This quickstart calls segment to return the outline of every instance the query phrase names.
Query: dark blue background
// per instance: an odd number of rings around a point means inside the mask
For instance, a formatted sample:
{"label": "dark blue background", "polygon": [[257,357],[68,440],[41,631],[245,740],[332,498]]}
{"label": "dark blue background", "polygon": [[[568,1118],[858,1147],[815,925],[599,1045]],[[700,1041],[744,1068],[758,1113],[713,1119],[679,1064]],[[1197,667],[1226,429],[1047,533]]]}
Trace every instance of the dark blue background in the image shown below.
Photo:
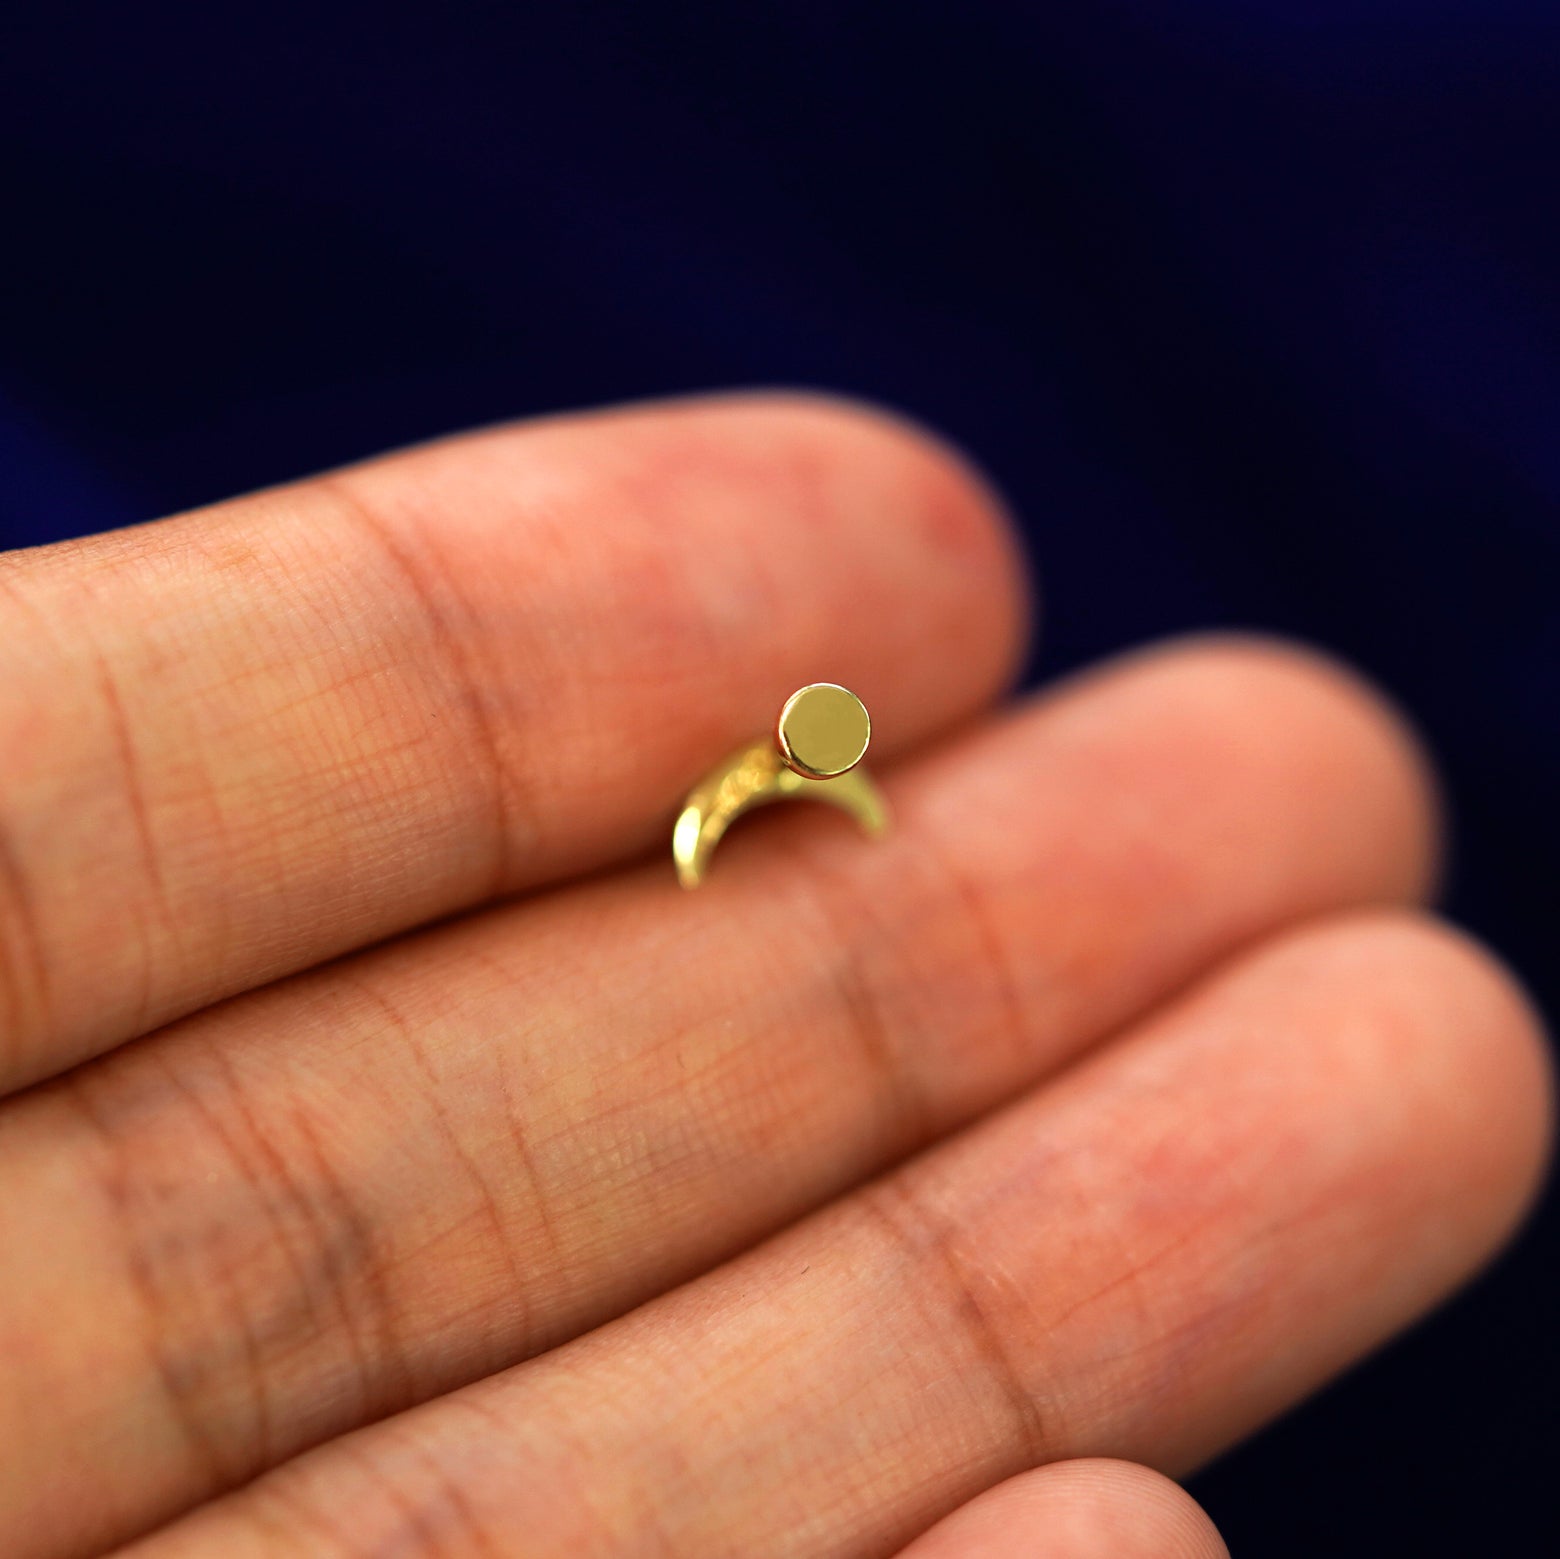
{"label": "dark blue background", "polygon": [[[1507,953],[1554,1012],[1560,869],[1560,517],[1560,5],[1499,0],[1076,0],[1071,5],[787,3],[277,4],[204,4],[22,7],[0,12],[0,543],[24,544],[137,520],[472,422],[602,400],[753,381],[815,384],[886,399],[949,430],[987,464],[1017,504],[1046,575],[1046,666],[1055,670],[1152,635],[1198,624],[1252,624],[1306,635],[1353,657],[1408,703],[1444,761],[1457,820],[1452,909]],[[1194,1485],[1243,1555],[1529,1553],[1551,1534],[1559,1314],[1552,1210],[1494,1275],[1419,1332]]]}

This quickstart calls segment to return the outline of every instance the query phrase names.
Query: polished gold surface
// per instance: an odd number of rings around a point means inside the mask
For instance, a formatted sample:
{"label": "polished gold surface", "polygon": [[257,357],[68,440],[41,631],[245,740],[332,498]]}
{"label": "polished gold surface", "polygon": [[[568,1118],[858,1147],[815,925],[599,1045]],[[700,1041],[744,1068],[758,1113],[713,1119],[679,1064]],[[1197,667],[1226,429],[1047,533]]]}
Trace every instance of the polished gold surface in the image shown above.
{"label": "polished gold surface", "polygon": [[844,688],[824,683],[804,687],[785,701],[773,736],[757,740],[733,754],[691,790],[674,827],[673,854],[680,883],[687,889],[701,884],[712,853],[733,820],[753,807],[789,799],[813,800],[836,806],[851,815],[868,834],[880,834],[889,826],[886,805],[870,777],[857,767],[870,739],[870,722],[863,704]]}
{"label": "polished gold surface", "polygon": [[776,741],[780,755],[786,766],[804,777],[815,779],[833,778],[854,768],[864,756],[870,739],[870,719],[862,702],[849,690],[832,683],[815,683],[798,690],[785,701],[776,724]]}

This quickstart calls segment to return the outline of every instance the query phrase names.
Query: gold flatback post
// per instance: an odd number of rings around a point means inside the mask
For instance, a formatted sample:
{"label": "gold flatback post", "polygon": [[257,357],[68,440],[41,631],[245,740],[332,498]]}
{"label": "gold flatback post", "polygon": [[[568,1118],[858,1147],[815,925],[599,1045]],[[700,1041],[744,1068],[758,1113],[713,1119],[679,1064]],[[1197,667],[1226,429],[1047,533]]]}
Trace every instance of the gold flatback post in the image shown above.
{"label": "gold flatback post", "polygon": [[730,824],[746,810],[786,799],[816,800],[847,811],[868,834],[879,835],[889,826],[886,805],[871,778],[858,766],[870,742],[871,722],[864,705],[852,692],[834,683],[814,683],[796,691],[783,704],[773,732],[732,754],[690,791],[673,831],[673,854],[680,883],[686,888],[696,888],[703,880],[711,855]]}

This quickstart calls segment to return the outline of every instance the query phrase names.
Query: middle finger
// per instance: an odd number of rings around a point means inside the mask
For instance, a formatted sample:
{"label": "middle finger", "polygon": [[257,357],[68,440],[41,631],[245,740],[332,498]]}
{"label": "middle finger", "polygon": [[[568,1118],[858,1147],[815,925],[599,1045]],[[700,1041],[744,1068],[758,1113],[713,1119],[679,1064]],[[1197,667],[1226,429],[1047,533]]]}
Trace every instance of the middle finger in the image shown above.
{"label": "middle finger", "polygon": [[[1200,646],[1139,659],[1074,687],[893,778],[898,835],[872,847],[814,814],[756,822],[728,843],[710,887],[684,899],[664,866],[601,881],[376,950],[201,1015],[0,1111],[0,1179],[18,1189],[0,1209],[0,1251],[50,1250],[47,1263],[8,1264],[0,1307],[0,1438],[16,1449],[0,1473],[0,1524],[40,1557],[128,1535],[313,1443],[556,1344],[708,1265],[1033,1082],[1239,944],[1290,919],[1340,905],[1415,896],[1427,871],[1427,814],[1418,764],[1393,723],[1336,672],[1273,649]],[[98,1481],[93,1527],[62,1491],[85,1465]]]}

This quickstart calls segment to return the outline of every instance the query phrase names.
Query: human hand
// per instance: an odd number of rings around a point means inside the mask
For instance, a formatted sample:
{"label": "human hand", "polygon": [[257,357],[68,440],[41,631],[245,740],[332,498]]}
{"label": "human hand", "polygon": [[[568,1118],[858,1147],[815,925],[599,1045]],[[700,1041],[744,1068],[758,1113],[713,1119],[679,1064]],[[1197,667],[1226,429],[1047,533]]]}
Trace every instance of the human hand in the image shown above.
{"label": "human hand", "polygon": [[[101,1554],[131,1541],[140,1559],[485,1555],[872,1556],[1217,1554],[1218,1538],[1183,1494],[1131,1461],[1181,1473],[1283,1408],[1434,1303],[1501,1243],[1530,1197],[1546,1147],[1549,1085],[1533,1015],[1489,956],[1414,911],[1433,874],[1435,818],[1421,759],[1393,716],[1353,678],[1308,653],[1236,638],[1164,646],[990,715],[1025,632],[1020,568],[989,496],[957,461],[905,427],[827,402],[755,396],[565,419],[443,443],[152,526],[0,560],[0,1380],[0,1548],[13,1559]],[[896,829],[873,843],[821,808],[782,808],[739,824],[697,894],[676,887],[666,837],[683,790],[804,683],[825,678],[863,694]]]}

